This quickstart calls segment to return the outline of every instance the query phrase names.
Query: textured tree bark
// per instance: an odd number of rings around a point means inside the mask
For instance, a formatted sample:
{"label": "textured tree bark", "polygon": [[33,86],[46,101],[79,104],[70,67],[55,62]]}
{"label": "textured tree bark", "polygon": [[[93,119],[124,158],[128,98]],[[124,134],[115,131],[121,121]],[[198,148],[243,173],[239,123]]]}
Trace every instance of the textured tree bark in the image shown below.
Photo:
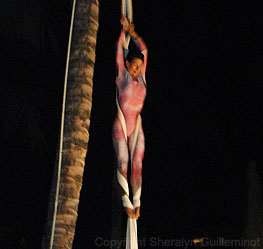
{"label": "textured tree bark", "polygon": [[[53,178],[49,203],[47,227],[43,238],[42,249],[51,248],[49,249],[71,249],[73,242],[78,212],[78,207],[86,156],[89,137],[90,116],[92,104],[93,77],[95,58],[95,51],[98,27],[99,4],[97,0],[77,0],[76,5],[73,29],[69,66],[68,80],[66,94],[65,121],[63,137],[63,144],[61,170],[60,176],[57,175],[59,151],[57,157]],[[50,248],[50,243],[55,200],[57,177],[60,177],[58,202],[54,233],[53,246],[54,247]]]}

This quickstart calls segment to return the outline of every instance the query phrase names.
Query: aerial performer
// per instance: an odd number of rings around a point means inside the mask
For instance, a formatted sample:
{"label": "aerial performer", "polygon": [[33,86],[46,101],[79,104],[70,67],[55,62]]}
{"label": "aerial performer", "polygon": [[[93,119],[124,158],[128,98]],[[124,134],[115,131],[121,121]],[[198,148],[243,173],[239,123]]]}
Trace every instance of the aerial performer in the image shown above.
{"label": "aerial performer", "polygon": [[[128,218],[126,236],[127,236],[126,245],[126,249],[129,248],[133,249],[138,248],[137,239],[137,225],[136,221],[140,215],[140,211],[141,201],[140,203],[142,180],[142,163],[144,155],[145,143],[141,117],[140,114],[143,107],[144,101],[146,94],[146,83],[145,76],[147,61],[147,48],[143,40],[135,30],[135,26],[132,22],[131,15],[124,16],[124,10],[121,19],[122,29],[117,44],[116,61],[118,72],[116,79],[117,93],[116,100],[118,112],[113,125],[113,144],[116,152],[117,160],[117,178],[121,189],[122,199],[122,204],[127,214]],[[129,191],[127,175],[129,158],[130,151],[131,167],[130,181],[133,195],[133,202],[131,203],[129,196]],[[130,38],[133,40],[138,50],[137,52],[128,52]],[[123,10],[126,4],[131,10],[131,0],[123,0]]]}

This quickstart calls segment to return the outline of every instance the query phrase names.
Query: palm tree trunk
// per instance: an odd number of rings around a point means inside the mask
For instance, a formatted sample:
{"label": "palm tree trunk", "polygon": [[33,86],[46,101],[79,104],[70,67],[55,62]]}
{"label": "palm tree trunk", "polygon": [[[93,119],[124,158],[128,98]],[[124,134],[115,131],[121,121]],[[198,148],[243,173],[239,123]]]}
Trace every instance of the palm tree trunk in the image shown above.
{"label": "palm tree trunk", "polygon": [[[73,242],[78,212],[78,207],[87,150],[89,135],[90,117],[92,102],[93,76],[95,59],[95,51],[98,26],[99,5],[98,0],[77,0],[76,4],[71,46],[67,83],[64,121],[63,144],[58,153],[57,159],[61,153],[61,170],[58,171],[59,167],[59,159],[56,162],[49,203],[47,227],[43,238],[42,249],[71,249]],[[58,206],[55,205],[56,193],[58,193]]]}

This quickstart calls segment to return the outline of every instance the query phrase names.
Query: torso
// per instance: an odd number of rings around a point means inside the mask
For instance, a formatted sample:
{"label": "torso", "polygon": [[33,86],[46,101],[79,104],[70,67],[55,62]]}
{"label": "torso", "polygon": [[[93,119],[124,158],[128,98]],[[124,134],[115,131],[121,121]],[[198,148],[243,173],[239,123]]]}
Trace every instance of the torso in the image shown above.
{"label": "torso", "polygon": [[132,79],[128,80],[126,79],[128,78],[122,78],[120,79],[116,79],[120,81],[117,83],[119,94],[118,101],[119,99],[119,104],[125,119],[127,132],[127,133],[128,138],[133,132],[135,128],[138,114],[140,113],[143,107],[144,102],[146,94],[146,88],[144,83],[137,79],[137,80]]}

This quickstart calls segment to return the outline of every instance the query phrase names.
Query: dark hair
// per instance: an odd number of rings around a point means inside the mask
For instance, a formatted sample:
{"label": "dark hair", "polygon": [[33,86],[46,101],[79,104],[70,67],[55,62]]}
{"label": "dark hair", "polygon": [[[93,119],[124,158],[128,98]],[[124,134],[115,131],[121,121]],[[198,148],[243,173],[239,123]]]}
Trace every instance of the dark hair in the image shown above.
{"label": "dark hair", "polygon": [[141,52],[137,51],[131,51],[133,52],[129,52],[126,58],[126,60],[130,63],[135,59],[141,59],[144,63],[144,56]]}

